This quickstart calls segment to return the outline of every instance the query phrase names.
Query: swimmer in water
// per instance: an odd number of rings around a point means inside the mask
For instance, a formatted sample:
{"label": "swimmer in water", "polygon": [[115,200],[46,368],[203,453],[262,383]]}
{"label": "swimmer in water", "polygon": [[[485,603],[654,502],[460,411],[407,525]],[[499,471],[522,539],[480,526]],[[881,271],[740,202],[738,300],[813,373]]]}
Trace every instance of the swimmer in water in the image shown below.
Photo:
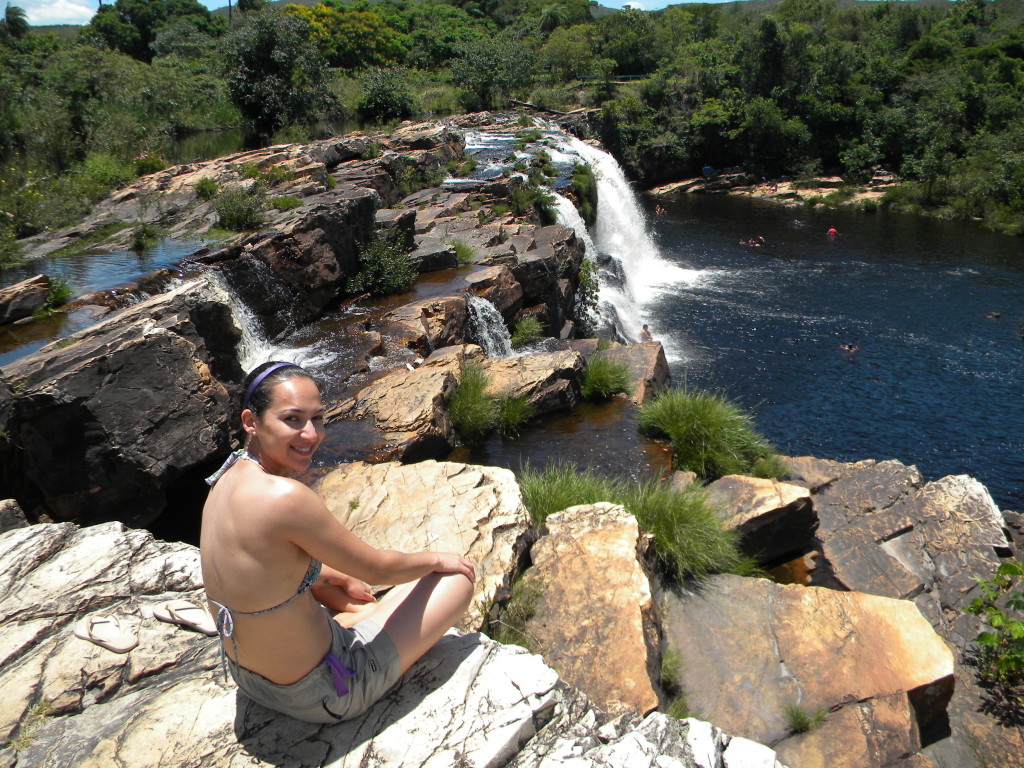
{"label": "swimmer in water", "polygon": [[851,344],[845,343],[839,345],[839,348],[845,351],[850,352],[855,352],[858,350],[858,346]]}
{"label": "swimmer in water", "polygon": [[827,236],[831,238],[834,238],[838,234],[837,230],[833,227],[830,227],[828,231],[827,232]]}

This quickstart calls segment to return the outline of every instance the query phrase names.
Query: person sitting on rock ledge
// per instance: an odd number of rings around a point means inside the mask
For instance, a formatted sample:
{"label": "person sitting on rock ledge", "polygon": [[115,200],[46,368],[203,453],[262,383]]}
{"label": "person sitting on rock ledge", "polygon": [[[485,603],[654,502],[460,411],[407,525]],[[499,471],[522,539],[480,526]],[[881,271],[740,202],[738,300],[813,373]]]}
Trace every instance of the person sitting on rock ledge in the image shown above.
{"label": "person sitting on rock ledge", "polygon": [[[207,481],[212,487],[204,507],[200,544],[203,579],[231,674],[242,692],[265,706],[304,721],[328,724],[360,715],[390,689],[401,675],[463,615],[473,595],[474,566],[461,554],[436,552],[406,553],[376,549],[357,538],[335,519],[315,492],[288,475],[307,469],[324,435],[324,411],[318,387],[308,372],[292,363],[274,362],[259,366],[245,379],[241,418],[248,444]],[[376,602],[366,583],[398,585]]]}

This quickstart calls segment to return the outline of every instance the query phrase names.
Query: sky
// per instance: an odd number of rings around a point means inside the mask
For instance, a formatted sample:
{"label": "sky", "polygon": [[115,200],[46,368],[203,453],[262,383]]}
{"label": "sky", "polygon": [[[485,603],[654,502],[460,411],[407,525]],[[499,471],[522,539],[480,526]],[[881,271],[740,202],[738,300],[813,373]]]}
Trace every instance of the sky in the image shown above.
{"label": "sky", "polygon": [[[88,23],[98,6],[97,0],[10,0],[10,4],[20,7],[25,11],[29,24],[35,26],[59,24],[71,24],[82,25]],[[670,0],[604,0],[601,4],[607,7],[619,8],[628,5],[646,10],[658,10],[670,4]],[[213,10],[227,5],[227,0],[199,0],[207,7]],[[678,4],[686,2],[726,2],[730,0],[672,0],[671,4]]]}

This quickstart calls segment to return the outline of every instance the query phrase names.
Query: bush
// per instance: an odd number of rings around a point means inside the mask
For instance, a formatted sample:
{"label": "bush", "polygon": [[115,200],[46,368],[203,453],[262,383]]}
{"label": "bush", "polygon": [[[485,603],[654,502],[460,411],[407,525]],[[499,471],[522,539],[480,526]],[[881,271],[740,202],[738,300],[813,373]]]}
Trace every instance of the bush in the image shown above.
{"label": "bush", "polygon": [[597,179],[588,163],[575,163],[573,169],[572,180],[568,188],[569,195],[572,199],[585,223],[589,226],[595,223],[597,215],[598,198]]}
{"label": "bush", "polygon": [[543,335],[543,328],[538,318],[534,315],[527,315],[520,320],[516,325],[511,336],[511,345],[515,350],[539,340]]}
{"label": "bush", "polygon": [[151,224],[140,221],[133,227],[130,244],[131,250],[139,253],[155,243],[159,234],[157,228]]}
{"label": "bush", "polygon": [[364,94],[355,106],[360,118],[367,122],[385,122],[404,119],[414,115],[416,108],[416,102],[406,83],[403,70],[399,68],[375,68],[368,71],[363,78]]}
{"label": "bush", "polygon": [[655,481],[633,483],[599,476],[566,463],[549,464],[542,473],[528,467],[520,472],[519,483],[534,525],[539,528],[550,514],[577,505],[605,501],[619,504],[636,517],[641,529],[652,536],[656,553],[671,575],[679,579],[729,571],[748,572],[749,563],[738,551],[736,533],[725,528],[708,503],[705,493],[699,487],[691,486],[683,492],[674,491],[669,485]]}
{"label": "bush", "polygon": [[410,256],[401,246],[378,235],[359,249],[358,260],[361,270],[348,281],[348,289],[349,293],[368,293],[379,296],[401,293],[409,289],[415,281],[418,274],[417,266]]}
{"label": "bush", "polygon": [[300,197],[288,195],[290,196],[275,196],[270,199],[270,205],[276,209],[282,211],[292,210],[302,205],[302,201]]}
{"label": "bush", "polygon": [[214,200],[213,206],[218,215],[218,226],[224,229],[234,231],[243,231],[256,229],[263,224],[263,214],[265,206],[263,195],[256,189],[249,191],[241,187],[236,186],[222,190]]}
{"label": "bush", "polygon": [[135,157],[133,161],[136,176],[141,176],[163,170],[168,167],[168,163],[160,156],[148,152]]}
{"label": "bush", "polygon": [[655,437],[666,437],[671,441],[673,452],[673,468],[695,472],[701,479],[714,479],[727,474],[750,474],[756,462],[772,453],[771,447],[754,428],[752,417],[723,396],[711,392],[681,389],[675,389],[664,393],[640,408],[638,424],[641,433]]}
{"label": "bush", "polygon": [[979,675],[983,681],[1011,688],[1024,684],[1024,622],[1020,617],[1024,608],[1024,591],[1018,589],[1024,576],[1024,566],[1018,560],[1008,560],[1000,565],[993,577],[986,579],[977,579],[982,595],[974,599],[964,610],[968,613],[979,616],[987,623],[988,628],[977,635],[976,640],[978,649],[977,658]]}
{"label": "bush", "polygon": [[581,392],[584,398],[590,400],[606,400],[619,393],[631,394],[632,390],[632,384],[628,366],[624,363],[615,361],[604,356],[594,355],[589,360],[583,374],[583,380]]}
{"label": "bush", "polygon": [[63,275],[56,275],[51,281],[43,304],[35,310],[34,314],[41,316],[49,315],[57,309],[65,304],[72,298],[73,292],[67,277]]}
{"label": "bush", "polygon": [[460,266],[465,266],[472,263],[475,257],[475,251],[473,247],[464,241],[460,240],[452,240],[451,243],[455,250],[457,261]]}
{"label": "bush", "polygon": [[211,178],[207,177],[202,177],[197,183],[195,187],[195,192],[200,199],[207,201],[212,200],[217,194],[219,190],[218,184]]}

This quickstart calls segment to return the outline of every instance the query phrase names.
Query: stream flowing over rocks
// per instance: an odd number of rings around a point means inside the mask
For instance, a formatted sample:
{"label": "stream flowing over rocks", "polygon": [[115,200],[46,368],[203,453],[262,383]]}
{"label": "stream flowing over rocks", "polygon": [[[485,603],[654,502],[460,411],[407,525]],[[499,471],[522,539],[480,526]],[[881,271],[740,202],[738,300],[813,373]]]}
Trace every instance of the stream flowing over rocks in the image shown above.
{"label": "stream flowing over rocks", "polygon": [[[467,362],[485,370],[491,395],[524,399],[537,417],[575,407],[589,360],[602,355],[627,366],[638,405],[670,385],[661,343],[600,345],[577,332],[588,324],[577,304],[583,259],[596,257],[587,231],[511,213],[504,204],[525,179],[498,173],[438,185],[473,135],[480,152],[507,153],[517,117],[482,114],[428,124],[405,124],[389,135],[363,135],[274,147],[153,173],[102,202],[88,222],[29,244],[39,256],[93,235],[110,249],[124,243],[110,222],[152,221],[179,237],[208,232],[217,214],[194,190],[200,179],[244,186],[243,164],[282,176],[273,192],[301,200],[291,211],[271,211],[261,229],[199,248],[178,272],[77,299],[97,322],[0,368],[0,766],[426,766],[772,768],[915,768],[1020,764],[1024,757],[1020,714],[1001,712],[969,663],[979,621],[962,610],[978,593],[977,581],[1018,551],[1007,518],[977,481],[962,475],[925,482],[916,468],[893,460],[841,463],[809,457],[789,458],[784,479],[722,478],[705,489],[725,525],[735,529],[745,552],[765,569],[784,563],[802,575],[785,583],[726,574],[680,585],[665,578],[631,510],[609,503],[570,507],[534,527],[512,471],[449,460],[459,440],[446,405]],[[461,551],[477,565],[476,595],[465,619],[360,718],[330,727],[298,722],[248,701],[223,674],[218,640],[154,618],[154,606],[175,597],[205,603],[197,548],[160,540],[140,527],[171,522],[194,526],[205,477],[236,444],[233,403],[246,370],[270,354],[303,361],[322,379],[328,416],[327,462],[309,478],[336,518],[375,547]],[[382,299],[345,293],[364,247],[378,233],[409,251],[422,277],[407,294]],[[488,321],[510,327],[527,315],[540,320],[546,340],[499,358],[481,348],[469,304],[486,300]],[[76,622],[99,611],[115,614],[140,642],[120,655],[75,637]],[[514,589],[531,601],[521,630],[529,649],[490,640]],[[9,293],[1,317],[21,319],[46,282],[42,277]],[[799,734],[786,722],[787,706],[822,715],[821,726]]]}

